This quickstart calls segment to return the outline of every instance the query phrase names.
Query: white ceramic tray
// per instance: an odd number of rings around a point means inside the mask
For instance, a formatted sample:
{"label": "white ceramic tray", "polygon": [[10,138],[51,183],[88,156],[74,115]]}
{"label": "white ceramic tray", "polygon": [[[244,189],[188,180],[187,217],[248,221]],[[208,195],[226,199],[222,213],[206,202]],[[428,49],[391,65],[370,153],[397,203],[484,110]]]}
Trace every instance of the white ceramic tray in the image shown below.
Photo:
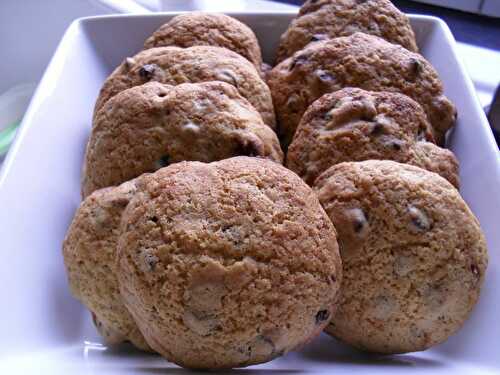
{"label": "white ceramic tray", "polygon": [[[126,57],[139,51],[145,38],[160,25],[168,20],[173,14],[157,14],[144,16],[110,16],[80,19],[71,25],[60,44],[29,107],[18,136],[6,160],[0,179],[0,305],[0,374],[50,374],[153,373],[180,374],[184,371],[158,357],[134,351],[129,347],[107,348],[101,344],[87,311],[69,294],[61,252],[61,243],[80,199],[80,173],[84,148],[89,132],[94,101],[105,77]],[[490,263],[480,303],[463,329],[446,343],[426,352],[388,357],[360,355],[324,335],[298,353],[293,353],[269,363],[233,372],[254,374],[345,373],[364,371],[370,374],[422,373],[429,374],[487,374],[500,372],[500,326],[497,312],[500,307],[500,166],[499,155],[484,115],[476,99],[472,85],[456,55],[453,37],[445,24],[436,18],[415,16],[411,18],[422,53],[435,65],[445,83],[446,93],[456,104],[459,110],[458,125],[449,139],[449,145],[461,161],[462,194],[480,220],[487,237],[490,253]],[[251,27],[260,39],[265,60],[272,61],[279,37],[293,17],[294,13],[255,14],[233,14]]]}

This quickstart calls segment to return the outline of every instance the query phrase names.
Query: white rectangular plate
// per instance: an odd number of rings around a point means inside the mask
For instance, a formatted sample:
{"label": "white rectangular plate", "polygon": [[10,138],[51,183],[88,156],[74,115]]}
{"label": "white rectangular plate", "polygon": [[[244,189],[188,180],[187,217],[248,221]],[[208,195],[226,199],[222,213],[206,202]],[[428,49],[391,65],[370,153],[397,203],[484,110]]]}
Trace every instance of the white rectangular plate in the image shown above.
{"label": "white rectangular plate", "polygon": [[[0,246],[2,258],[0,264],[0,374],[29,373],[63,374],[104,373],[181,373],[179,369],[159,357],[134,351],[130,347],[106,348],[93,328],[89,314],[69,293],[61,252],[61,243],[80,199],[80,174],[84,149],[90,129],[93,106],[100,87],[107,75],[125,58],[139,51],[145,38],[174,15],[167,13],[143,16],[105,16],[77,20],[70,26],[48,68],[24,119],[20,133],[6,160],[0,179]],[[500,372],[500,326],[497,312],[500,306],[500,256],[498,252],[500,243],[500,167],[499,154],[484,115],[476,99],[472,85],[455,53],[455,43],[449,29],[442,21],[431,17],[411,16],[422,53],[435,66],[444,82],[447,95],[457,104],[459,115],[457,126],[449,138],[449,145],[461,162],[462,194],[478,217],[486,234],[490,252],[490,265],[481,299],[471,318],[460,332],[444,344],[422,353],[388,357],[360,355],[324,335],[301,351],[289,354],[272,362],[237,371],[262,374],[308,373],[339,374],[362,370],[371,374],[408,373],[442,374],[495,373]],[[249,25],[257,33],[266,61],[272,61],[279,37],[293,17],[293,13],[232,14]]]}

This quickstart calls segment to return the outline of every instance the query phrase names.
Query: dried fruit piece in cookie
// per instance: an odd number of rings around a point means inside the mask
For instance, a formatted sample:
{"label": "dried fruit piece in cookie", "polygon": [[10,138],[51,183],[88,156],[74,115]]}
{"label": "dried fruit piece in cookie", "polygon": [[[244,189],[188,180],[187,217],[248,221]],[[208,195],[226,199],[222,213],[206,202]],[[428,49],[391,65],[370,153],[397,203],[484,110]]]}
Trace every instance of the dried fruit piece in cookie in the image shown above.
{"label": "dried fruit piece in cookie", "polygon": [[405,95],[397,93],[367,91],[355,88],[346,88],[323,96],[310,105],[302,118],[288,150],[286,159],[287,167],[295,172],[311,185],[319,175],[333,165],[343,162],[376,159],[387,159],[414,165],[440,174],[458,188],[459,184],[458,162],[451,151],[439,147],[434,144],[430,125],[420,105]]}
{"label": "dried fruit piece in cookie", "polygon": [[94,111],[94,118],[106,101],[123,90],[152,81],[173,85],[184,83],[194,83],[212,81],[221,81],[226,82],[236,87],[241,95],[247,99],[261,115],[265,123],[275,129],[275,119],[273,105],[270,90],[254,66],[246,59],[237,53],[221,47],[209,46],[196,46],[185,48],[171,46],[153,48],[142,51],[133,57],[126,58],[105,81],[97,99]]}
{"label": "dried fruit piece in cookie", "polygon": [[443,145],[446,132],[453,126],[456,119],[456,111],[454,105],[444,96],[442,83],[432,65],[421,56],[377,37],[360,33],[356,33],[351,36],[316,42],[275,66],[268,76],[268,83],[271,89],[279,125],[280,135],[285,146],[290,143],[300,120],[309,105],[324,94],[336,91],[346,87],[356,87],[373,91],[385,91],[401,93],[410,97],[422,106],[432,126],[436,141],[439,145]]}
{"label": "dried fruit piece in cookie", "polygon": [[209,162],[240,155],[268,158],[280,164],[284,159],[276,134],[268,126],[264,124],[260,115],[248,101],[241,96],[236,88],[229,84],[222,82],[187,83],[174,86],[166,85],[156,82],[152,82],[125,90],[114,96],[103,106],[96,116],[86,152],[82,188],[84,197],[99,188],[116,185],[147,172],[151,172],[179,161],[190,160]]}
{"label": "dried fruit piece in cookie", "polygon": [[146,41],[144,45],[145,49],[168,46],[190,47],[203,45],[224,47],[237,53],[249,60],[259,71],[261,68],[262,60],[261,51],[256,36],[250,28],[235,18],[219,13],[191,12],[178,15],[155,31]]}
{"label": "dried fruit piece in cookie", "polygon": [[[278,164],[265,159],[238,157],[212,163],[184,162],[172,165],[144,178],[139,178],[138,191],[124,213],[122,224],[123,233],[119,242],[119,281],[126,303],[151,346],[170,361],[189,368],[222,368],[239,367],[268,361],[300,346],[319,334],[333,315],[341,278],[341,265],[334,229],[312,190],[297,175]],[[150,267],[148,260],[155,259],[155,267]]]}
{"label": "dried fruit piece in cookie", "polygon": [[[488,259],[485,239],[477,220],[455,188],[439,175],[410,165],[387,161],[371,161],[340,163],[330,168],[316,180],[315,189],[322,204],[338,232],[344,275],[339,307],[326,331],[341,340],[363,350],[380,353],[403,353],[423,350],[443,342],[463,325],[477,301],[486,271]],[[358,231],[360,215],[352,212],[363,212],[363,231]]]}
{"label": "dried fruit piece in cookie", "polygon": [[356,32],[362,32],[380,37],[392,43],[400,45],[411,51],[418,52],[414,34],[407,16],[396,8],[389,0],[368,0],[364,1],[354,0],[321,0],[319,1],[307,1],[302,7],[297,18],[293,20],[288,28],[281,38],[276,59],[278,63],[302,49],[308,44],[316,41],[350,35]]}
{"label": "dried fruit piece in cookie", "polygon": [[125,341],[130,341],[137,347],[144,350],[151,350],[122,301],[115,272],[115,261],[117,240],[119,235],[119,225],[122,213],[135,191],[135,181],[131,181],[114,188],[108,188],[96,191],[81,203],[71,224],[63,244],[63,255],[70,287],[72,294],[82,302],[92,313],[94,324],[107,343],[116,344]]}

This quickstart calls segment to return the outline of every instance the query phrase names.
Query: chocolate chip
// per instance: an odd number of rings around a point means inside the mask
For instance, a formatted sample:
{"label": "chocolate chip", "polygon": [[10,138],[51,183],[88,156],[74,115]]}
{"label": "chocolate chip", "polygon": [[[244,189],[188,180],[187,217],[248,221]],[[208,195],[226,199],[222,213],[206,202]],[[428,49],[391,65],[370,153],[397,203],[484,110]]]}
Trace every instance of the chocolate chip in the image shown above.
{"label": "chocolate chip", "polygon": [[243,156],[255,157],[259,156],[263,154],[263,147],[261,143],[256,139],[251,139],[245,138],[247,139],[238,139],[238,143],[236,153]]}
{"label": "chocolate chip", "polygon": [[317,116],[320,120],[323,119],[329,121],[332,119],[332,114],[330,113],[334,110],[332,109],[333,110],[329,110],[322,113],[318,113]]}
{"label": "chocolate chip", "polygon": [[238,82],[237,78],[234,73],[230,70],[226,69],[219,71],[216,76],[217,80],[223,81],[228,83],[236,87],[238,87]]}
{"label": "chocolate chip", "polygon": [[327,36],[324,34],[315,34],[311,37],[310,42],[315,42],[327,39]]}
{"label": "chocolate chip", "polygon": [[335,283],[337,281],[336,276],[332,274],[331,276],[330,274],[330,279],[332,283]]}
{"label": "chocolate chip", "polygon": [[353,221],[354,229],[356,233],[360,233],[363,229],[367,223],[366,217],[365,217],[363,212],[360,209],[361,214],[355,217]]}
{"label": "chocolate chip", "polygon": [[412,228],[417,230],[418,231],[427,231],[431,229],[431,223],[429,219],[425,213],[421,210],[413,206],[409,206],[408,209],[409,215],[411,220]]}
{"label": "chocolate chip", "polygon": [[419,75],[423,70],[423,66],[421,60],[413,59],[414,58],[410,59],[411,63],[412,71],[414,74],[415,75]]}
{"label": "chocolate chip", "polygon": [[361,120],[369,122],[373,121],[374,117],[374,113],[370,111],[366,110],[365,110],[360,117]]}
{"label": "chocolate chip", "polygon": [[335,81],[335,77],[330,72],[323,70],[319,69],[317,70],[316,71],[316,75],[321,83],[331,83]]}
{"label": "chocolate chip", "polygon": [[224,233],[231,233],[232,229],[233,229],[233,225],[225,225],[221,227],[221,231]]}
{"label": "chocolate chip", "polygon": [[361,232],[365,224],[365,222],[359,219],[355,219],[354,222],[354,229],[356,233],[357,233]]}
{"label": "chocolate chip", "polygon": [[416,136],[416,140],[419,141],[427,141],[428,139],[428,135],[426,129],[421,127],[418,131]]}
{"label": "chocolate chip", "polygon": [[158,223],[159,220],[158,217],[154,216],[150,218],[151,221],[155,223]]}
{"label": "chocolate chip", "polygon": [[408,68],[408,78],[412,81],[414,81],[420,74],[423,70],[423,65],[421,61],[415,58],[411,58],[409,59]]}
{"label": "chocolate chip", "polygon": [[478,265],[472,264],[471,264],[470,268],[472,273],[473,273],[474,276],[478,277],[480,276],[480,272],[478,267],[476,266]]}
{"label": "chocolate chip", "polygon": [[398,140],[395,140],[390,143],[390,144],[393,149],[397,151],[400,151],[402,148],[403,142]]}
{"label": "chocolate chip", "polygon": [[320,324],[325,321],[329,318],[330,314],[328,310],[321,310],[319,311],[318,311],[315,318],[316,324]]}
{"label": "chocolate chip", "polygon": [[92,319],[95,326],[99,328],[103,325],[102,324],[97,318],[96,314],[92,312],[91,313]]}
{"label": "chocolate chip", "polygon": [[169,159],[169,155],[166,154],[162,156],[161,157],[157,162],[158,169],[161,168],[168,166],[170,164]]}
{"label": "chocolate chip", "polygon": [[158,66],[155,64],[147,64],[143,66],[142,66],[139,71],[139,76],[144,79],[149,80],[153,77],[155,71]]}
{"label": "chocolate chip", "polygon": [[300,55],[293,59],[290,65],[289,71],[290,70],[296,69],[294,68],[303,64],[307,61],[307,57],[302,55]]}
{"label": "chocolate chip", "polygon": [[356,208],[354,209],[349,210],[349,216],[353,224],[353,229],[355,233],[359,235],[365,235],[368,228],[368,221],[366,215],[363,210],[359,208]]}
{"label": "chocolate chip", "polygon": [[[286,102],[286,105],[289,110],[293,113],[298,113],[301,106],[301,103],[302,99],[297,95],[299,94],[291,94],[288,98]],[[279,127],[279,122],[278,125]]]}
{"label": "chocolate chip", "polygon": [[380,123],[376,122],[373,126],[370,134],[376,136],[383,134],[385,129],[384,125]]}
{"label": "chocolate chip", "polygon": [[146,254],[144,257],[144,260],[146,264],[149,271],[154,271],[157,264],[159,260],[155,255],[150,254]]}
{"label": "chocolate chip", "polygon": [[111,202],[114,207],[121,208],[125,208],[128,204],[130,200],[127,198],[123,197],[121,198],[116,199]]}

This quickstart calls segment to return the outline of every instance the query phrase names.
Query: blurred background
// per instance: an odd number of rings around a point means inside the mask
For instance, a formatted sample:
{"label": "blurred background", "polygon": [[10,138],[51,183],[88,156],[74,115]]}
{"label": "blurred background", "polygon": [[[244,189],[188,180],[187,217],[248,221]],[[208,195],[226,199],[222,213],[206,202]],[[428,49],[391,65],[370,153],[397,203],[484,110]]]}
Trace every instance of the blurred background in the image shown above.
{"label": "blurred background", "polygon": [[[165,11],[183,11],[196,10],[228,12],[295,10],[305,1],[298,0],[110,0],[0,0],[0,47],[4,58],[0,59],[0,165],[15,135],[35,89],[54,51],[65,30],[73,20],[79,17],[117,13],[143,13]],[[480,103],[487,113],[498,144],[500,140],[500,95],[496,94],[500,81],[500,0],[393,0],[394,4],[407,13],[434,15],[441,18],[447,22],[458,43],[458,51],[474,83]]]}

